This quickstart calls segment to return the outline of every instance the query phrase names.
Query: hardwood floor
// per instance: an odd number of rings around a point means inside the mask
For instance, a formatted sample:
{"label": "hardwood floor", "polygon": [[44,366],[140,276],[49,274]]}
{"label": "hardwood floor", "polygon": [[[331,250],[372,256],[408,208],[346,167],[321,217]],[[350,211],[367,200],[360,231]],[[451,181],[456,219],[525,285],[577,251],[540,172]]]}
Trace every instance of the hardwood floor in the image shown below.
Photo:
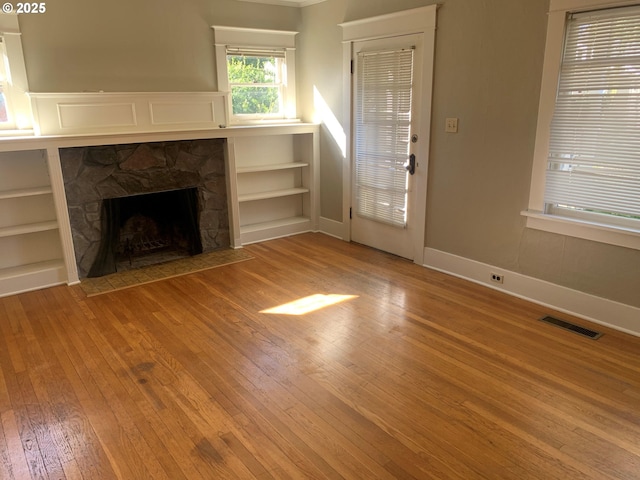
{"label": "hardwood floor", "polygon": [[[78,287],[59,287],[0,299],[0,479],[300,479],[304,478],[423,479],[640,479],[640,339],[604,329],[373,250],[315,233],[248,246],[253,260],[86,299]],[[606,332],[598,341],[590,340],[538,321],[546,313]],[[336,298],[330,295],[354,296],[301,316],[260,312],[305,297],[305,307]]]}

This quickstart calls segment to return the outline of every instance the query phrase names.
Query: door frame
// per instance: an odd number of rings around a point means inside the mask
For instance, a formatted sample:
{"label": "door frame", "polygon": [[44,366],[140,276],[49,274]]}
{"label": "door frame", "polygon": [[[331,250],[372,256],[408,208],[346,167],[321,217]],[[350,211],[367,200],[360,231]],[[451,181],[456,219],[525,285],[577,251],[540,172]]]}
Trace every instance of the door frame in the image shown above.
{"label": "door frame", "polygon": [[424,261],[426,218],[427,181],[430,147],[431,115],[435,45],[435,38],[437,5],[422,7],[339,24],[343,30],[343,110],[344,128],[347,142],[343,170],[343,238],[347,241],[351,241],[351,225],[350,214],[352,194],[353,109],[353,81],[352,70],[354,50],[354,43],[364,41],[404,35],[419,34],[423,35],[422,62],[422,87],[415,89],[418,94],[420,131],[418,132],[422,158],[417,158],[416,171],[414,176],[415,188],[413,193],[415,210],[412,215],[415,220],[414,237],[414,263],[422,265]]}

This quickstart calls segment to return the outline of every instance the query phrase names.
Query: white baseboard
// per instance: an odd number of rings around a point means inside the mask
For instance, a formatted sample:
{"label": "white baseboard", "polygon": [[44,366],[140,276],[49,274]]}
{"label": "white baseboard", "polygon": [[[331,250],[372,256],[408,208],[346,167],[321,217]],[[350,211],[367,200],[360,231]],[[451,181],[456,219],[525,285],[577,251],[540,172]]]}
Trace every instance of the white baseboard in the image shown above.
{"label": "white baseboard", "polygon": [[343,234],[344,230],[344,226],[342,222],[337,221],[322,217],[320,217],[319,222],[319,231],[323,233],[334,237],[343,240],[344,238]]}
{"label": "white baseboard", "polygon": [[[498,290],[506,293],[605,326],[636,336],[640,336],[640,308],[635,307],[592,295],[521,274],[430,248],[425,248],[424,257],[424,266]],[[490,281],[490,273],[503,274],[504,284],[495,284]]]}

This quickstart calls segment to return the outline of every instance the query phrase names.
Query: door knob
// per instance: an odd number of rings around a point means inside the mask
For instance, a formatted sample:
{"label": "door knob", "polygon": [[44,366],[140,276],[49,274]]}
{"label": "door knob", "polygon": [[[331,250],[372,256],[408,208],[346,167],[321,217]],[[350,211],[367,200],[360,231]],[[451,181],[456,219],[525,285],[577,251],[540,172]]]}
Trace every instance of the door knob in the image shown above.
{"label": "door knob", "polygon": [[407,171],[408,171],[410,175],[414,175],[415,173],[416,163],[416,159],[414,154],[409,155],[409,162],[405,167]]}

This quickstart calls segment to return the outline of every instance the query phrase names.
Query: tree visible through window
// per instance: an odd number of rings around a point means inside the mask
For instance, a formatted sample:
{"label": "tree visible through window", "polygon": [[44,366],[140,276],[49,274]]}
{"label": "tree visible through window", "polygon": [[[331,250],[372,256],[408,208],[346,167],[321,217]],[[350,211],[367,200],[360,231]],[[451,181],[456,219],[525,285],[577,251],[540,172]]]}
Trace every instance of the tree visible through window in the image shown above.
{"label": "tree visible through window", "polygon": [[276,56],[249,55],[241,54],[227,54],[227,60],[228,76],[231,90],[232,106],[233,115],[267,115],[276,116],[282,114],[282,75],[284,64],[284,58]]}

